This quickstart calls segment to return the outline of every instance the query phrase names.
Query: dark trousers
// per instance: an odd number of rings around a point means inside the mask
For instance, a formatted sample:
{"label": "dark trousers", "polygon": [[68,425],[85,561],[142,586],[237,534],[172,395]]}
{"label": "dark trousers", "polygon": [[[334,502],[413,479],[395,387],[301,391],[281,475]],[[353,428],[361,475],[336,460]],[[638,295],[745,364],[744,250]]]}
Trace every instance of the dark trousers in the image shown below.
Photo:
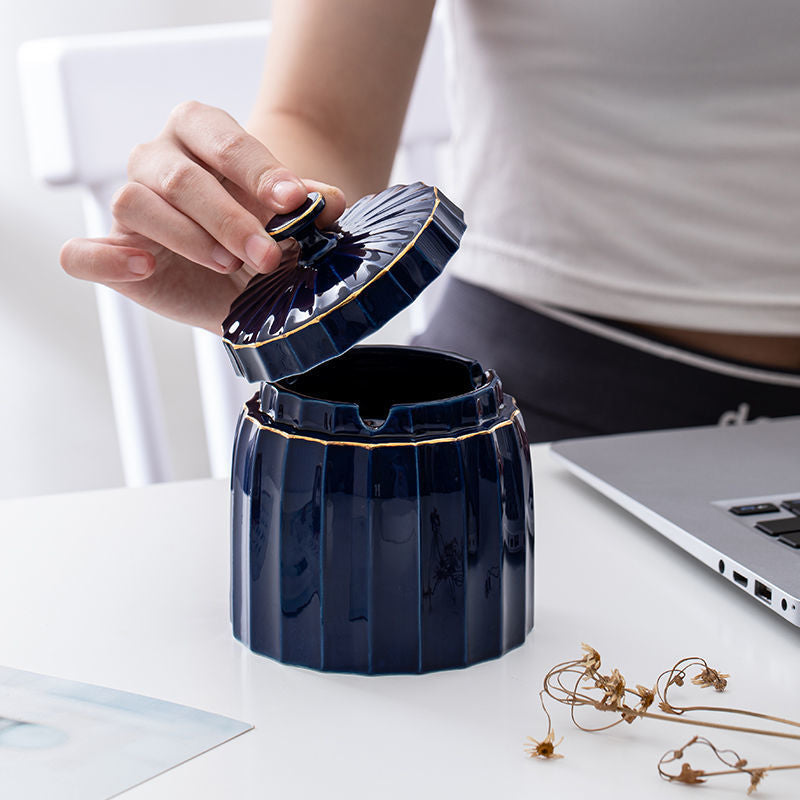
{"label": "dark trousers", "polygon": [[505,391],[514,396],[521,409],[530,441],[537,442],[591,435],[739,422],[760,417],[776,417],[800,414],[800,387],[779,385],[722,374],[660,356],[586,332],[509,301],[489,291],[451,278],[429,328],[414,340],[415,345],[453,351],[477,359],[484,368],[492,368],[500,375]]}

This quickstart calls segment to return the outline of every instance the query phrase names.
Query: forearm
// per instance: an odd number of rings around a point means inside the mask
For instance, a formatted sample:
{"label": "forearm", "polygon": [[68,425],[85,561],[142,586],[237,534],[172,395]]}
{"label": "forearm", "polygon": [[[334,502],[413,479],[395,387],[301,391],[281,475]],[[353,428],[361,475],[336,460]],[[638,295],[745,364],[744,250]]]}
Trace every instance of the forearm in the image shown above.
{"label": "forearm", "polygon": [[402,3],[386,3],[381,0],[337,0],[332,14],[330,0],[275,0],[273,7],[273,28],[264,68],[264,76],[248,127],[297,175],[325,181],[343,189],[349,202],[386,186],[431,17],[434,0],[406,0]]}
{"label": "forearm", "polygon": [[293,113],[273,111],[259,116],[253,113],[247,127],[252,134],[267,144],[280,161],[285,164],[299,176],[308,177],[339,187],[345,194],[348,204],[367,194],[378,191],[387,185],[392,163],[392,156],[380,158],[367,154],[355,155],[351,146],[333,140],[330,135],[312,122]]}

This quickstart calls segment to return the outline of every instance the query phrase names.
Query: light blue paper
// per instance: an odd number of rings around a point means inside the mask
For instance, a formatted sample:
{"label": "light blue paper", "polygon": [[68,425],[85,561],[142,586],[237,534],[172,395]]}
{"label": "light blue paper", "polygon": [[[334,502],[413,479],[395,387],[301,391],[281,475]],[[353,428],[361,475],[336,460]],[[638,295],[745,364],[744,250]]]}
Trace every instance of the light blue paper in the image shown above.
{"label": "light blue paper", "polygon": [[8,668],[0,666],[0,798],[23,798],[27,800],[104,800],[118,794],[251,729],[251,725],[196,709],[143,696]]}

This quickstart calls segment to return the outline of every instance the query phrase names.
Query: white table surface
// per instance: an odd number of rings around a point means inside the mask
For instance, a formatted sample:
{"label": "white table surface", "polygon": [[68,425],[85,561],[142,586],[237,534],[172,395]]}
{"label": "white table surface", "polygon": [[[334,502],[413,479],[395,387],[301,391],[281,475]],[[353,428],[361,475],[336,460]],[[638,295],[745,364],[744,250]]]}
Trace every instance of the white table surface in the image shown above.
{"label": "white table surface", "polygon": [[[684,798],[692,789],[660,780],[655,765],[662,752],[682,744],[700,729],[645,720],[594,735],[573,728],[564,707],[553,707],[554,726],[566,758],[545,762],[524,757],[524,737],[542,738],[547,728],[537,697],[544,673],[555,663],[580,656],[580,642],[587,641],[601,653],[605,668],[619,667],[631,685],[653,683],[657,674],[682,656],[701,655],[732,678],[726,696],[694,688],[685,695],[690,702],[719,701],[800,718],[800,633],[558,467],[543,446],[533,447],[536,508],[536,624],[525,645],[498,660],[463,669],[418,676],[366,677],[320,673],[283,665],[253,654],[233,639],[228,621],[229,545],[227,485],[211,480],[0,502],[0,664],[149,695],[253,722],[256,729],[126,793],[125,798],[447,798]],[[717,745],[734,747],[753,764],[800,762],[800,743],[722,732],[710,734]],[[756,796],[800,797],[800,771],[769,774]],[[699,790],[705,798],[745,797],[746,777],[721,777]]]}

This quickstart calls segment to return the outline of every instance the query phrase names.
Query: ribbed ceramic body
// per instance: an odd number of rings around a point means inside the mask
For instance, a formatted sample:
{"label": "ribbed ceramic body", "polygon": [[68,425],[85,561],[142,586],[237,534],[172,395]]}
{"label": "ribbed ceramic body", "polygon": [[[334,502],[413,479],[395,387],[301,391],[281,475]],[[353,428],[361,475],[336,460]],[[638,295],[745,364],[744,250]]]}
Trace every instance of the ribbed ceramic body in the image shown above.
{"label": "ribbed ceramic body", "polygon": [[460,356],[412,348],[358,347],[333,362],[277,384],[265,383],[243,411],[236,435],[232,480],[232,617],[235,636],[255,651],[282,661],[317,669],[363,673],[414,673],[463,666],[498,656],[523,642],[533,623],[533,499],[529,449],[520,413],[495,374]]}

